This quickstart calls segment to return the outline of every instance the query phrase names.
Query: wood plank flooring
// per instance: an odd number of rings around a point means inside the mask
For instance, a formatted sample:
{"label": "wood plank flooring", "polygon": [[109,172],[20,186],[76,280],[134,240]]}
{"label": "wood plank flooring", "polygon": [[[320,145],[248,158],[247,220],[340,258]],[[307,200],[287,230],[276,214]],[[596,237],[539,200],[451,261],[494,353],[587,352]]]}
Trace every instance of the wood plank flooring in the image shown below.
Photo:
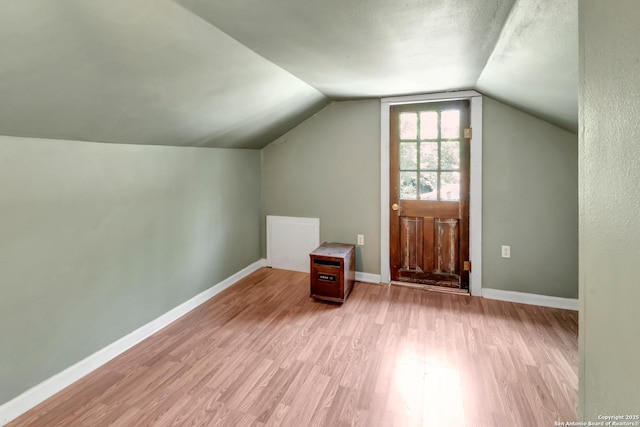
{"label": "wood plank flooring", "polygon": [[556,421],[575,421],[577,400],[577,313],[402,287],[358,283],[344,306],[310,300],[307,274],[264,268],[255,273],[12,422],[8,426],[282,426],[523,426],[548,427]]}

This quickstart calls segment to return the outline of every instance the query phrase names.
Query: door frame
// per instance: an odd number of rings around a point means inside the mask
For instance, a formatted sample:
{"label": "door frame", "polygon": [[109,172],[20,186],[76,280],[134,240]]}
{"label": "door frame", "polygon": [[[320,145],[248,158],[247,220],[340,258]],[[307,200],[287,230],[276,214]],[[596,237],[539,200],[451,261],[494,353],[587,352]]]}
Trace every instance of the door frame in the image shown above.
{"label": "door frame", "polygon": [[469,258],[472,263],[472,267],[469,277],[469,290],[472,296],[481,296],[482,292],[482,165],[482,94],[473,90],[465,91],[449,92],[385,98],[381,98],[381,164],[381,180],[380,184],[381,194],[381,240],[380,244],[381,256],[381,271],[380,282],[385,283],[390,283],[390,244],[389,240],[390,224],[389,206],[390,200],[389,182],[390,174],[389,154],[390,140],[390,109],[391,105],[458,100],[469,100],[472,135],[470,143],[470,187],[469,210]]}

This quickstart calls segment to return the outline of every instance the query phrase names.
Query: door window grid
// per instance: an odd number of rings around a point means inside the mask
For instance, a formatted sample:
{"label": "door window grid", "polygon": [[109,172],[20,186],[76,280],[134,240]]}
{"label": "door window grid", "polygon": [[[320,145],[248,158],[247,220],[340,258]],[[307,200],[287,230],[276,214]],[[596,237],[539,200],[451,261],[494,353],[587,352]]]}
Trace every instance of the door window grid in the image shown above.
{"label": "door window grid", "polygon": [[400,152],[400,199],[409,200],[437,200],[454,201],[459,200],[460,180],[460,110],[439,110],[438,111],[404,112],[399,114]]}

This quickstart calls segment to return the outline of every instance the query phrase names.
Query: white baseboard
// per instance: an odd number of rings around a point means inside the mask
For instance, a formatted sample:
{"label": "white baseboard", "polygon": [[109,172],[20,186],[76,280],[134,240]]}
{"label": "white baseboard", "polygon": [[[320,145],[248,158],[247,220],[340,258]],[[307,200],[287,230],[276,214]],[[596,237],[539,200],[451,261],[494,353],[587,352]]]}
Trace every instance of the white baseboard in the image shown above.
{"label": "white baseboard", "polygon": [[496,289],[482,288],[482,297],[492,299],[520,303],[534,305],[578,311],[579,304],[577,299],[566,298],[526,293]]}
{"label": "white baseboard", "polygon": [[202,304],[211,298],[262,267],[266,266],[266,259],[260,259],[226,279],[211,287],[159,317],[75,364],[35,386],[13,399],[0,406],[0,427],[4,425],[96,369]]}
{"label": "white baseboard", "polygon": [[355,277],[356,281],[360,282],[369,283],[380,284],[380,275],[378,274],[374,274],[355,271]]}

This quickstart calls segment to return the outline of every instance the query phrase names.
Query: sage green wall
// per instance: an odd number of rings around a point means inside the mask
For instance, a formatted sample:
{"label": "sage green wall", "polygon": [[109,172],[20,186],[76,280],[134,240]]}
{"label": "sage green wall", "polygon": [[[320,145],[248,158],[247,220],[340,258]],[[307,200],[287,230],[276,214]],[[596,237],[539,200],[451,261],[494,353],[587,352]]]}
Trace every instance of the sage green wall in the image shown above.
{"label": "sage green wall", "polygon": [[[482,287],[569,298],[578,298],[578,147],[576,135],[485,96],[483,102],[483,221],[482,254],[483,258]],[[511,246],[511,258],[501,258],[501,245]]]}
{"label": "sage green wall", "polygon": [[260,151],[108,144],[5,137],[0,138],[0,405],[173,308],[260,258],[261,213],[260,208]]}
{"label": "sage green wall", "polygon": [[[496,101],[485,97],[483,128],[483,287],[571,298],[577,298],[577,136]],[[262,150],[263,192],[264,214],[320,217],[321,240],[334,240],[355,243],[357,233],[365,235],[365,246],[359,249],[358,270],[376,274],[380,273],[380,174],[380,105],[378,100],[334,102],[305,122]],[[511,244],[512,258],[506,261],[500,257],[501,244]]]}
{"label": "sage green wall", "polygon": [[380,105],[377,100],[334,102],[262,150],[263,210],[266,215],[320,217],[320,241],[335,241],[356,244],[356,234],[365,235],[365,245],[356,249],[356,270],[376,274],[380,273]]}
{"label": "sage green wall", "polygon": [[637,47],[640,36],[640,4],[635,0],[619,0],[612,2],[597,0],[580,0],[581,103],[580,108],[580,307],[581,311],[579,356],[580,360],[579,413],[582,420],[597,420],[598,415],[634,415],[640,413],[640,371],[638,364],[640,357],[640,282],[638,278],[638,267],[640,256],[640,224],[638,217],[640,206],[640,128],[637,123],[640,112],[640,52]]}

